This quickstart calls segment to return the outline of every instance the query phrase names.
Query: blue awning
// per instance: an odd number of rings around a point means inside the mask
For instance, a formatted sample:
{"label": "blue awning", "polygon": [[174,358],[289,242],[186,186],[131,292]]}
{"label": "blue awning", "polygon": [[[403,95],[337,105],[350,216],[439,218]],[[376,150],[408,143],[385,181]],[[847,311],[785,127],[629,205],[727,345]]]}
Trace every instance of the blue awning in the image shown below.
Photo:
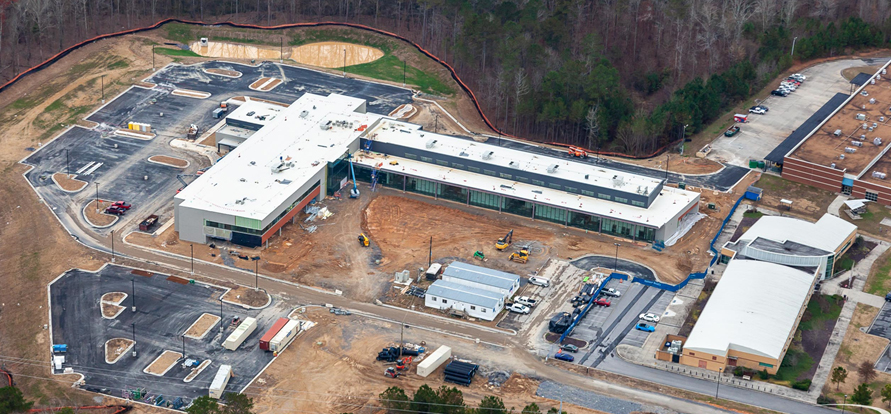
{"label": "blue awning", "polygon": [[845,186],[849,186],[853,187],[853,180],[849,178],[843,178],[842,183]]}

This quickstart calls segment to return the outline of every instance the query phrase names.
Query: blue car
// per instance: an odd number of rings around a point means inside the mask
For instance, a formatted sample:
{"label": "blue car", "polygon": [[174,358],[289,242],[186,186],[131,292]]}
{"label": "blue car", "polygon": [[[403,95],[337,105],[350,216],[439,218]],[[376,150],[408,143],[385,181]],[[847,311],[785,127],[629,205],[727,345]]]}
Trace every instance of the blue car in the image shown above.
{"label": "blue car", "polygon": [[639,324],[635,325],[635,329],[646,332],[654,332],[655,328],[645,323],[637,323]]}
{"label": "blue car", "polygon": [[575,358],[571,355],[561,352],[557,352],[554,357],[557,359],[569,362],[573,362]]}

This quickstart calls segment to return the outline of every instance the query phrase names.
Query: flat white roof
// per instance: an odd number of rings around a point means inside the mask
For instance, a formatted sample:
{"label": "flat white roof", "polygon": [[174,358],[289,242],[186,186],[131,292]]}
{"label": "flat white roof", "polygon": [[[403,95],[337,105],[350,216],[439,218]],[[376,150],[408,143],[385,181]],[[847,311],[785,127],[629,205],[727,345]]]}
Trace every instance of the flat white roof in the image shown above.
{"label": "flat white roof", "polygon": [[437,280],[426,290],[426,295],[435,297],[448,299],[474,305],[485,307],[491,309],[496,309],[502,302],[504,298],[497,293],[475,288],[460,284],[443,280]]}
{"label": "flat white roof", "polygon": [[740,237],[740,241],[749,241],[761,238],[778,242],[792,241],[804,245],[820,249],[829,252],[835,252],[841,245],[858,227],[836,216],[825,214],[815,223],[791,217],[763,216]]}
{"label": "flat white roof", "polygon": [[[365,100],[333,94],[327,97],[307,93],[287,108],[282,108],[281,114],[224,157],[207,172],[186,187],[176,198],[183,200],[180,206],[259,220],[263,220],[295,193],[312,177],[326,167],[326,163],[338,159],[363,131],[357,131],[364,125],[369,126],[383,116],[377,114],[353,112],[364,104]],[[282,163],[286,163],[280,172],[274,172]],[[329,123],[329,129],[321,129]]]}
{"label": "flat white roof", "polygon": [[449,265],[442,274],[443,277],[450,277],[493,287],[510,290],[519,283],[520,277],[517,275],[492,269],[456,261]]}
{"label": "flat white roof", "polygon": [[[470,159],[515,170],[541,174],[590,185],[613,189],[618,191],[648,195],[655,191],[663,180],[655,178],[550,156],[527,152],[445,135],[437,134],[422,130],[419,125],[392,120],[383,120],[368,133],[376,141],[391,143],[441,154]],[[554,165],[559,167],[553,172],[548,172],[548,168]]]}
{"label": "flat white roof", "polygon": [[[700,197],[699,193],[665,186],[649,208],[639,207],[562,191],[461,170],[420,161],[411,160],[374,153],[370,154],[360,153],[354,160],[357,164],[369,167],[379,166],[380,170],[393,172],[451,184],[505,196],[574,210],[604,217],[609,217],[654,228],[660,228]],[[398,165],[389,165],[392,160],[398,161]]]}
{"label": "flat white roof", "polygon": [[[274,121],[283,112],[288,108],[281,106],[261,101],[251,100],[240,104],[226,116],[226,120],[236,120],[264,126]],[[234,106],[230,104],[230,108]],[[247,113],[253,113],[250,115]]]}
{"label": "flat white roof", "polygon": [[783,350],[786,340],[796,325],[799,312],[812,288],[816,275],[783,265],[753,260],[731,260],[696,323],[684,347],[688,350],[717,355],[726,355],[729,349],[779,360]]}

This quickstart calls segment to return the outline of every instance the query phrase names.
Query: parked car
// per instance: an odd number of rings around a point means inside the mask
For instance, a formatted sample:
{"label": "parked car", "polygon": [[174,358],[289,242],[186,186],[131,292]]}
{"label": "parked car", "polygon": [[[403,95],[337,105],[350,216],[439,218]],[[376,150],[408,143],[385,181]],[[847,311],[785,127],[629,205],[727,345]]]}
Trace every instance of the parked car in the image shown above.
{"label": "parked car", "polygon": [[655,328],[652,326],[642,322],[635,325],[635,329],[646,332],[654,332]]}
{"label": "parked car", "polygon": [[802,82],[804,82],[807,78],[806,76],[802,75],[803,74],[796,73],[789,76],[791,77]]}
{"label": "parked car", "polygon": [[517,303],[512,303],[507,309],[512,312],[515,312],[523,314],[529,314],[530,312],[530,308],[521,304]]}
{"label": "parked car", "polygon": [[621,292],[613,288],[606,288],[601,291],[601,295],[602,294],[606,296],[616,297],[620,297],[621,296]]}
{"label": "parked car", "polygon": [[105,209],[105,213],[110,214],[121,215],[125,214],[126,210],[116,206],[111,206]]}
{"label": "parked car", "polygon": [[558,359],[563,361],[572,362],[574,361],[574,357],[571,355],[561,352],[559,352],[555,354],[554,358]]}
{"label": "parked car", "polygon": [[611,301],[608,300],[604,298],[600,298],[593,301],[594,305],[607,307],[611,306]]}
{"label": "parked car", "polygon": [[117,207],[125,210],[129,210],[132,206],[132,205],[127,203],[123,201],[117,201],[112,204],[113,207]]}
{"label": "parked car", "polygon": [[887,302],[891,302],[891,293],[890,291],[887,295],[886,293],[885,300]]}
{"label": "parked car", "polygon": [[578,346],[570,344],[565,344],[560,346],[561,350],[570,352],[575,353],[579,350]]}
{"label": "parked car", "polygon": [[660,321],[660,317],[658,315],[651,313],[644,313],[639,315],[639,319],[643,320],[648,322],[657,323]]}
{"label": "parked car", "polygon": [[537,300],[531,299],[530,297],[526,296],[522,296],[517,298],[516,299],[515,297],[514,302],[531,308],[535,306],[537,304]]}
{"label": "parked car", "polygon": [[762,115],[767,113],[769,109],[767,107],[758,105],[759,106],[754,106],[750,108],[749,108],[748,112],[751,113]]}
{"label": "parked car", "polygon": [[788,96],[789,93],[779,89],[771,91],[771,95],[776,96],[784,97]]}
{"label": "parked car", "polygon": [[730,127],[724,132],[724,136],[727,137],[731,137],[735,135],[740,131],[740,127],[735,125]]}
{"label": "parked car", "polygon": [[791,92],[794,92],[797,88],[797,86],[790,84],[784,83],[779,86],[779,89]]}
{"label": "parked car", "polygon": [[529,278],[529,283],[540,286],[547,287],[551,284],[550,283],[549,279],[541,277],[535,276],[533,276]]}
{"label": "parked car", "polygon": [[783,82],[785,82],[793,84],[797,86],[801,86],[801,82],[793,78],[789,77],[790,78],[786,78]]}

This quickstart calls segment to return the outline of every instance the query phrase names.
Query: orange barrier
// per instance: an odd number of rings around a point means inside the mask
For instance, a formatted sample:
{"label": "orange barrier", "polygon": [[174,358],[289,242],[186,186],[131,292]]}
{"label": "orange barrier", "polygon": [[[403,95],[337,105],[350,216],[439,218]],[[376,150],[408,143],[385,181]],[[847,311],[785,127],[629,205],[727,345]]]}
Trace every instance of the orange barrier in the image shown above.
{"label": "orange barrier", "polygon": [[14,384],[12,376],[10,372],[0,368],[0,373],[4,374],[6,377],[8,384],[8,386],[14,386]]}
{"label": "orange barrier", "polygon": [[[670,146],[676,144],[681,141],[678,140],[664,145],[648,155],[642,156],[635,156],[626,154],[607,151],[591,150],[583,147],[579,147],[583,149],[590,154],[594,154],[618,157],[630,159],[646,159],[651,158],[662,153]],[[578,147],[577,145],[572,145],[563,143],[549,142],[547,145],[559,146],[568,148],[571,147]]]}
{"label": "orange barrier", "polygon": [[[73,51],[95,41],[156,29],[168,23],[175,22],[186,24],[207,26],[207,25],[264,30],[277,30],[295,28],[331,26],[340,26],[354,28],[388,36],[401,40],[411,45],[426,56],[436,61],[450,72],[451,76],[468,95],[474,104],[477,111],[488,127],[494,132],[510,138],[519,138],[498,129],[487,118],[472,90],[464,83],[450,64],[434,55],[416,43],[400,35],[372,27],[359,24],[340,22],[329,22],[295,23],[269,26],[235,23],[230,21],[215,23],[209,23],[173,18],[169,18],[160,21],[150,26],[100,35],[80,42],[65,49],[41,63],[22,72],[0,87],[0,93],[24,77],[39,71],[69,54]],[[643,157],[632,156],[624,154],[608,152],[590,151],[592,153],[630,158],[649,158],[661,152],[671,144],[667,144],[649,156]]]}

